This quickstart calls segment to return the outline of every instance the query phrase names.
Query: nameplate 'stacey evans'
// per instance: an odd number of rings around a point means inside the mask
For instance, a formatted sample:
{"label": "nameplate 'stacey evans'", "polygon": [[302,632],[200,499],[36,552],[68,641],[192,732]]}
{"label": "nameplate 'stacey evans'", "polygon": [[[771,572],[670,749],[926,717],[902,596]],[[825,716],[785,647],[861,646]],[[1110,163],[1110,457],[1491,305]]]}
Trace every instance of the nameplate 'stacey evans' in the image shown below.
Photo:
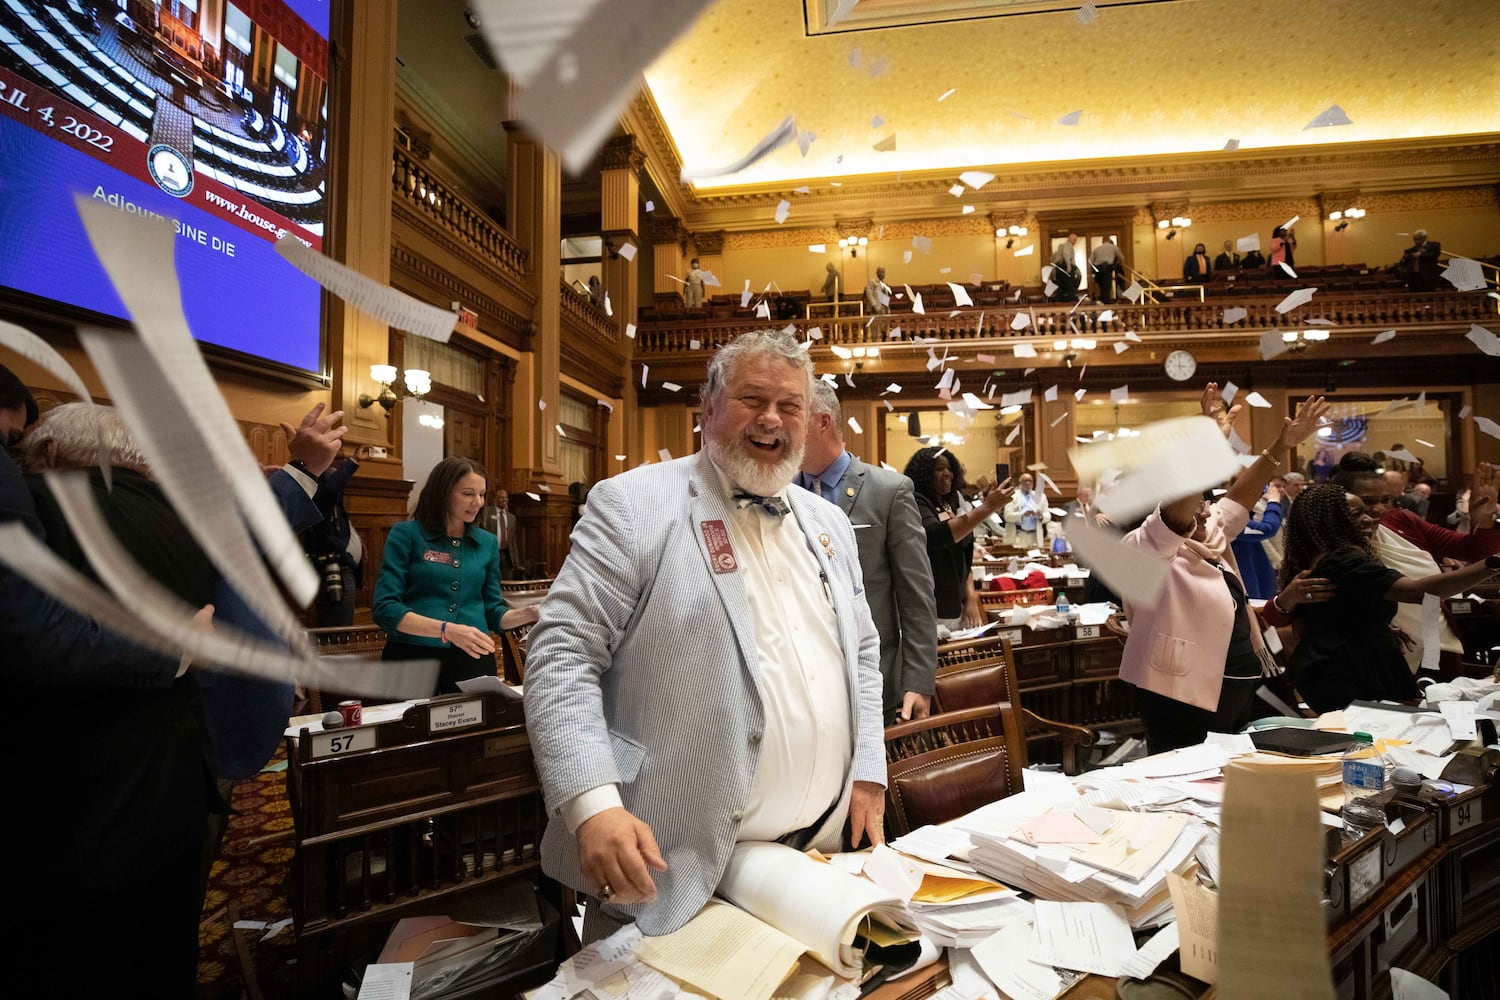
{"label": "nameplate 'stacey evans'", "polygon": [[484,700],[479,698],[433,705],[429,709],[429,733],[435,733],[482,724],[484,720]]}
{"label": "nameplate 'stacey evans'", "polygon": [[737,561],[727,528],[722,520],[705,520],[700,524],[712,569],[717,574],[735,573],[738,568]]}

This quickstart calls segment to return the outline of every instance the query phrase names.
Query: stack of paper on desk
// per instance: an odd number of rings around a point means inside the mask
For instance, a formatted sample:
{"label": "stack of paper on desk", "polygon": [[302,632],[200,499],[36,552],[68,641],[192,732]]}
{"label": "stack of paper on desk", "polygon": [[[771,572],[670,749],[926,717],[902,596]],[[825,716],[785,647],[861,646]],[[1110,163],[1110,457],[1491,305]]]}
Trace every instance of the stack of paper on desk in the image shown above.
{"label": "stack of paper on desk", "polygon": [[[988,813],[982,809],[954,824],[970,833],[969,861],[978,870],[1049,900],[1115,903],[1123,908],[1133,927],[1156,926],[1171,912],[1165,879],[1168,871],[1182,873],[1195,867],[1194,852],[1206,833],[1203,824],[1182,812],[1141,813],[1079,805],[1053,804],[1039,812],[1030,808]],[[1060,838],[1074,836],[1072,843]]]}

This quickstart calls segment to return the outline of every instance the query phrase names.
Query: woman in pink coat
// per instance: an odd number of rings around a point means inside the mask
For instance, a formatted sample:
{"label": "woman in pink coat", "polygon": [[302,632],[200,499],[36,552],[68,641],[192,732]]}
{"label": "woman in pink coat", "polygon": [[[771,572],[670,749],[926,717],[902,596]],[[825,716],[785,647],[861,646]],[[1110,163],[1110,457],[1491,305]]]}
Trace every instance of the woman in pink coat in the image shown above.
{"label": "woman in pink coat", "polygon": [[[1139,528],[1125,536],[1124,542],[1168,563],[1168,579],[1150,604],[1122,596],[1131,629],[1122,657],[1120,678],[1140,688],[1149,752],[1158,753],[1203,742],[1208,731],[1235,732],[1244,724],[1262,675],[1271,663],[1229,544],[1245,527],[1252,506],[1282,464],[1278,456],[1311,437],[1328,406],[1322,397],[1309,397],[1295,418],[1288,418],[1274,444],[1237,478],[1225,496],[1212,503],[1208,492],[1164,500]],[[1239,407],[1227,410],[1215,383],[1210,383],[1203,394],[1203,411],[1227,432]]]}

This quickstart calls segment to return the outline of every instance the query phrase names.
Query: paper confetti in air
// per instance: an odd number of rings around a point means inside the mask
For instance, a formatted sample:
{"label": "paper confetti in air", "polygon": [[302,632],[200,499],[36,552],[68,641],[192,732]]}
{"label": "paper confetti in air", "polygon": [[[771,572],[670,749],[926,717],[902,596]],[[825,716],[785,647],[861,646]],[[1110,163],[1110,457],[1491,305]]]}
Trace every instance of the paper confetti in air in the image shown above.
{"label": "paper confetti in air", "polygon": [[961,394],[965,405],[972,410],[987,410],[992,409],[995,407],[981,399],[975,394],[971,392],[965,392]]}
{"label": "paper confetti in air", "polygon": [[1442,273],[1442,277],[1460,291],[1477,291],[1487,287],[1487,283],[1479,262],[1465,258],[1455,257],[1450,259],[1448,266]]}
{"label": "paper confetti in air", "polygon": [[1058,119],[1057,124],[1065,126],[1075,126],[1079,124],[1081,119],[1082,110],[1081,109],[1070,112]]}
{"label": "paper confetti in air", "polygon": [[1423,439],[1417,438],[1415,440],[1416,444],[1429,448],[1433,448],[1436,446],[1434,444]]}
{"label": "paper confetti in air", "polygon": [[649,370],[649,365],[642,365],[641,384],[642,388],[647,388],[647,381]]}
{"label": "paper confetti in air", "polygon": [[657,452],[661,461],[666,462],[672,461],[672,456],[670,450],[666,448],[662,448]]}
{"label": "paper confetti in air", "polygon": [[902,390],[902,385],[895,383],[889,383],[883,392],[888,393],[900,393]]}
{"label": "paper confetti in air", "polygon": [[1130,345],[1127,342],[1121,341],[1114,343],[1113,348],[1116,354],[1121,354],[1128,350]]}
{"label": "paper confetti in air", "polygon": [[978,190],[995,179],[995,175],[987,172],[970,170],[960,174],[960,180],[966,185],[974,190]]}
{"label": "paper confetti in air", "polygon": [[[1035,249],[1035,245],[1033,244],[1014,251],[1013,256],[1017,257],[1034,255]],[[1018,300],[1024,289],[1017,289],[1016,298]]]}
{"label": "paper confetti in air", "polygon": [[966,188],[961,184],[956,184],[951,187],[950,188],[948,193],[955,198],[961,198],[966,192]]}
{"label": "paper confetti in air", "polygon": [[634,339],[636,335],[636,325],[633,323],[627,323],[625,331],[627,338]]}
{"label": "paper confetti in air", "polygon": [[932,239],[928,237],[918,235],[911,238],[912,248],[925,254],[930,253],[932,246]]}
{"label": "paper confetti in air", "polygon": [[1008,393],[1003,393],[1001,397],[1001,404],[1002,408],[1012,406],[1022,406],[1030,404],[1032,399],[1032,390],[1028,388]]}
{"label": "paper confetti in air", "polygon": [[942,102],[956,92],[956,88],[950,88],[937,98],[937,102]]}
{"label": "paper confetti in air", "polygon": [[1055,428],[1060,423],[1067,418],[1070,414],[1065,411],[1051,421],[1049,426]]}
{"label": "paper confetti in air", "polygon": [[860,423],[851,415],[847,420],[848,425],[853,432],[858,435],[863,433]]}
{"label": "paper confetti in air", "polygon": [[1244,397],[1246,403],[1253,407],[1262,408],[1270,408],[1272,404],[1256,391],[1251,391]]}
{"label": "paper confetti in air", "polygon": [[1463,420],[1468,418],[1472,412],[1472,406],[1466,405],[1461,408],[1458,414],[1458,419]]}
{"label": "paper confetti in air", "polygon": [[1247,318],[1248,312],[1246,308],[1242,307],[1229,307],[1224,310],[1222,323],[1227,326],[1237,323]]}
{"label": "paper confetti in air", "polygon": [[1122,293],[1125,298],[1132,302],[1137,302],[1142,297],[1144,290],[1138,281],[1134,281]]}
{"label": "paper confetti in air", "polygon": [[1052,402],[1057,400],[1059,387],[1057,385],[1053,385],[1045,390],[1044,395],[1044,400],[1048,402]]}
{"label": "paper confetti in air", "polygon": [[955,300],[955,304],[960,307],[970,307],[974,304],[967,290],[961,285],[951,282],[947,282],[948,286],[951,290]]}
{"label": "paper confetti in air", "polygon": [[[1028,327],[1031,323],[1030,316],[1025,313],[1018,313],[1013,316],[1010,326],[1010,329],[1019,331]],[[1021,355],[1017,350],[1017,356],[1035,356],[1035,352],[1029,355]]]}
{"label": "paper confetti in air", "polygon": [[966,215],[973,214],[975,210],[975,206],[970,204],[964,204],[961,209],[961,214]]}
{"label": "paper confetti in air", "polygon": [[1221,391],[1221,395],[1223,399],[1225,406],[1230,406],[1238,391],[1238,386],[1231,381],[1226,381]]}
{"label": "paper confetti in air", "polygon": [[619,255],[627,261],[633,261],[638,252],[637,248],[634,244],[627,242],[620,247],[619,251]]}
{"label": "paper confetti in air", "polygon": [[689,342],[689,346],[690,350],[696,351],[701,349],[701,341],[696,339],[691,339]]}
{"label": "paper confetti in air", "polygon": [[1287,350],[1287,345],[1283,340],[1280,332],[1273,329],[1265,332],[1260,336],[1259,341],[1260,352],[1263,360],[1269,360],[1278,356]]}
{"label": "paper confetti in air", "polygon": [[881,152],[888,152],[895,151],[897,147],[897,138],[895,134],[892,134],[875,143],[872,148],[876,151]]}
{"label": "paper confetti in air", "polygon": [[1099,15],[1095,3],[1085,1],[1082,5],[1075,13],[1075,20],[1082,25],[1089,25],[1095,23],[1098,19]]}
{"label": "paper confetti in air", "polygon": [[1397,331],[1393,329],[1377,334],[1370,343],[1377,345],[1392,340],[1396,336]]}
{"label": "paper confetti in air", "polygon": [[1490,331],[1476,324],[1471,324],[1471,329],[1464,337],[1472,342],[1484,353],[1491,356],[1500,356],[1500,338]]}
{"label": "paper confetti in air", "polygon": [[1500,424],[1486,417],[1475,415],[1473,419],[1481,431],[1500,440]]}
{"label": "paper confetti in air", "polygon": [[1127,401],[1129,397],[1128,385],[1124,385],[1111,389],[1110,396],[1112,402],[1121,403]]}
{"label": "paper confetti in air", "polygon": [[545,411],[548,405],[546,399],[538,399],[538,407],[540,411]]}
{"label": "paper confetti in air", "polygon": [[671,392],[677,392],[681,390],[682,386],[674,382],[664,381],[662,384],[662,388]]}
{"label": "paper confetti in air", "polygon": [[1016,358],[1034,358],[1038,356],[1036,350],[1032,345],[1022,343],[1013,346],[1013,353]]}
{"label": "paper confetti in air", "polygon": [[655,206],[654,201],[648,199],[645,203],[645,211],[648,213],[654,212]]}
{"label": "paper confetti in air", "polygon": [[775,214],[775,221],[779,224],[783,224],[786,220],[789,214],[790,208],[790,203],[784,199],[779,201]]}
{"label": "paper confetti in air", "polygon": [[1230,138],[1222,148],[1222,151],[1235,151],[1239,149],[1240,145],[1240,139]]}
{"label": "paper confetti in air", "polygon": [[1353,125],[1352,121],[1339,105],[1334,104],[1311,120],[1304,126],[1304,130],[1327,127]]}
{"label": "paper confetti in air", "polygon": [[1021,431],[1021,427],[1019,423],[1013,427],[1005,439],[1003,444],[1008,445],[1012,444],[1019,435]]}
{"label": "paper confetti in air", "polygon": [[1075,401],[1081,401],[1086,394],[1087,390],[1083,388],[1079,388],[1074,392]]}
{"label": "paper confetti in air", "polygon": [[567,436],[565,430],[561,424],[555,424],[555,429],[560,437],[566,438]]}

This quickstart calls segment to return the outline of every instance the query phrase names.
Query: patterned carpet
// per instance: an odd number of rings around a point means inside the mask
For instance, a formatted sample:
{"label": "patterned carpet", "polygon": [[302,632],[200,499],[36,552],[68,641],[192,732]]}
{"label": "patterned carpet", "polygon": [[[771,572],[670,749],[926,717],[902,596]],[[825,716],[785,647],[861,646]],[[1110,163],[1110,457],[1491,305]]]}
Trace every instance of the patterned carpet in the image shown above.
{"label": "patterned carpet", "polygon": [[[236,784],[232,803],[234,811],[224,838],[222,854],[212,867],[200,931],[199,997],[215,999],[250,996],[236,942],[235,919],[272,925],[291,916],[285,887],[293,852],[293,822],[286,793],[285,750],[279,750],[271,765],[282,769],[263,773]],[[251,963],[261,992],[266,999],[292,997],[296,978],[294,929],[288,924],[267,941],[261,941],[267,930],[242,930],[237,933]]]}

